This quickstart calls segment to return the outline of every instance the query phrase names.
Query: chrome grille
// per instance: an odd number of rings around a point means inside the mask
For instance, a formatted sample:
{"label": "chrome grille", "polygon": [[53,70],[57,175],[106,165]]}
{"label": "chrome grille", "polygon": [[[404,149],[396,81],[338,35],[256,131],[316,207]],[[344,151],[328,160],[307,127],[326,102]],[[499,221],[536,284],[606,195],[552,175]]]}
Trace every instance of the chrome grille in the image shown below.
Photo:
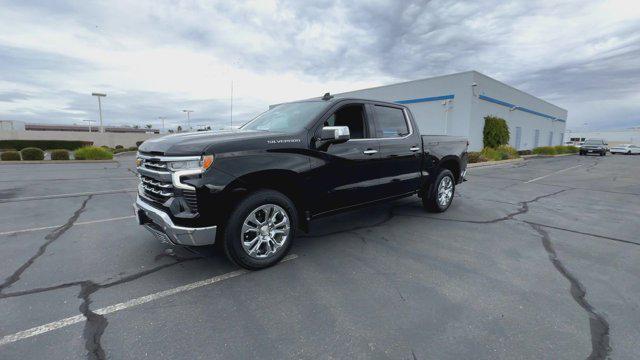
{"label": "chrome grille", "polygon": [[143,189],[145,196],[158,203],[162,204],[171,197],[175,196],[174,195],[173,187],[171,183],[165,183],[146,176],[144,175],[140,175],[141,185]]}

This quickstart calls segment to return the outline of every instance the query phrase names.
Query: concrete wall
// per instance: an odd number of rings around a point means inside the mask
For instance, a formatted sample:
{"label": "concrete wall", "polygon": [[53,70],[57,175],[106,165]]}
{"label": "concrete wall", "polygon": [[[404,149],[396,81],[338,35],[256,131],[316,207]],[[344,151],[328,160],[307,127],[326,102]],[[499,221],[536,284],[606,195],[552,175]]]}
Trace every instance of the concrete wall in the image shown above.
{"label": "concrete wall", "polygon": [[0,140],[68,140],[91,141],[97,146],[101,146],[105,145],[111,147],[118,145],[126,147],[136,146],[136,142],[145,140],[156,137],[163,136],[159,134],[131,133],[110,133],[63,131],[0,131]]}

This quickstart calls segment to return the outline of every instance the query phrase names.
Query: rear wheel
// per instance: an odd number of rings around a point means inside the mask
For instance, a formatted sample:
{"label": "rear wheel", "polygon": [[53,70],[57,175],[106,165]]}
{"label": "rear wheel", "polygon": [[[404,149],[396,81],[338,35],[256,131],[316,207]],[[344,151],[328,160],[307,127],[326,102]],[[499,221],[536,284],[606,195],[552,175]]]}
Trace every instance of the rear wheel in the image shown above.
{"label": "rear wheel", "polygon": [[424,208],[428,211],[437,213],[446,211],[452,202],[455,191],[455,180],[450,170],[442,169],[438,174],[432,186],[428,189],[427,193],[423,194],[422,200]]}
{"label": "rear wheel", "polygon": [[271,266],[277,263],[289,252],[295,235],[297,224],[297,215],[295,206],[291,200],[280,192],[269,190],[260,190],[249,195],[242,200],[231,213],[224,231],[223,247],[226,255],[232,261],[242,267],[252,270],[256,270]]}

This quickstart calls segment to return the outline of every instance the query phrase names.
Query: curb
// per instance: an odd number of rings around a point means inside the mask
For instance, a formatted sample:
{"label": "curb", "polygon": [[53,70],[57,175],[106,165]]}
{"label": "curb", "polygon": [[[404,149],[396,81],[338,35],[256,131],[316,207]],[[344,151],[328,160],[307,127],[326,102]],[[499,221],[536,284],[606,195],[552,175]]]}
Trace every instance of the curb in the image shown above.
{"label": "curb", "polygon": [[546,155],[541,154],[525,155],[521,155],[521,157],[526,159],[537,158],[545,158],[558,157],[574,155],[579,155],[576,153],[568,153],[570,154],[566,154]]}
{"label": "curb", "polygon": [[137,153],[137,149],[136,151],[126,151],[115,154],[113,154],[114,157],[117,156],[133,153]]}
{"label": "curb", "polygon": [[75,163],[73,164],[82,163],[118,163],[114,160],[46,160],[24,161],[0,161],[0,165],[4,165],[33,164],[64,164]]}
{"label": "curb", "polygon": [[522,158],[504,160],[496,161],[491,161],[475,163],[471,163],[466,166],[469,168],[483,167],[486,166],[499,165],[512,163],[524,161],[525,159],[521,157]]}

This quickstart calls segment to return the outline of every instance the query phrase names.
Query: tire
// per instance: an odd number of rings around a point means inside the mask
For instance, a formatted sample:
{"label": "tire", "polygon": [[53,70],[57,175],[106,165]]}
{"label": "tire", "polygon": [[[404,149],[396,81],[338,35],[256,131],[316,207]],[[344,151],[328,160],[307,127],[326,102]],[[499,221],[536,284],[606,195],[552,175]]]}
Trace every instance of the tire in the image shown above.
{"label": "tire", "polygon": [[[433,183],[422,196],[423,207],[430,212],[440,213],[446,211],[452,203],[455,192],[455,180],[451,171],[443,168],[436,177]],[[450,188],[450,195],[443,195],[446,201],[442,202],[439,201],[439,191],[444,191],[444,188],[447,188],[447,181],[449,182]]]}
{"label": "tire", "polygon": [[[251,270],[259,270],[273,265],[279,262],[289,251],[296,234],[296,230],[298,222],[297,213],[294,203],[287,197],[281,193],[273,190],[260,190],[250,194],[241,200],[232,211],[223,232],[222,246],[226,255],[231,261],[244,268]],[[268,214],[276,214],[275,221],[268,220]],[[285,226],[276,226],[280,222],[285,222]],[[288,227],[286,235],[282,233],[287,225]],[[249,254],[253,250],[253,255]]]}

